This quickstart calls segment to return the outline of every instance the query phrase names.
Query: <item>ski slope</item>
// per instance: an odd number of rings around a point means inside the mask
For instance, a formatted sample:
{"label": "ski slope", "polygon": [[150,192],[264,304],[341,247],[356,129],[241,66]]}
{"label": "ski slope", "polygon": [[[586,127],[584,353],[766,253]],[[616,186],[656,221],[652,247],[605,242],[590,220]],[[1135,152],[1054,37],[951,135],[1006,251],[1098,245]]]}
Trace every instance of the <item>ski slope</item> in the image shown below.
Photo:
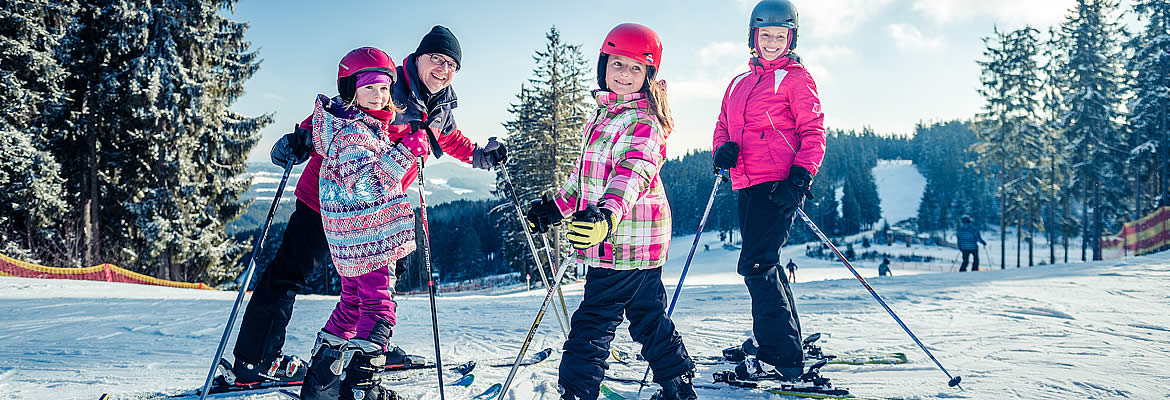
{"label": "ski slope", "polygon": [[[895,277],[876,278],[875,262],[854,262],[861,273],[952,374],[962,375],[964,391],[946,387],[946,378],[843,266],[832,260],[804,258],[803,244],[786,247],[783,255],[799,264],[794,291],[805,333],[823,332],[822,346],[829,352],[897,351],[909,354],[910,363],[892,366],[829,366],[822,372],[838,386],[851,389],[856,395],[919,399],[1105,399],[1112,398],[1153,399],[1170,397],[1170,277],[1170,254],[1097,262],[1014,268],[960,274],[927,272],[956,269],[957,250],[917,245],[872,246],[879,252],[939,256],[933,265],[894,264]],[[110,283],[0,277],[0,399],[95,399],[104,392],[118,399],[141,399],[188,392],[202,385],[236,293],[217,292]],[[740,343],[750,331],[750,302],[740,277],[734,273],[737,251],[725,250],[711,233],[702,238],[673,318],[692,356],[717,355],[726,346]],[[514,358],[545,293],[541,290],[514,293],[448,295],[437,298],[442,354],[447,365],[469,360]],[[521,369],[507,399],[556,399],[556,370],[562,338],[555,317],[548,313],[530,350],[552,347],[558,350],[547,362]],[[911,215],[921,195],[917,173],[910,164],[886,163],[875,169],[886,215]],[[411,352],[434,356],[427,296],[400,296],[394,342]],[[329,296],[299,296],[289,329],[285,351],[307,358],[316,332],[323,326],[337,299]],[[673,291],[694,236],[674,237],[663,279],[669,293]],[[471,388],[447,388],[448,399],[462,399],[504,379],[508,369],[479,366]],[[391,385],[407,399],[438,399],[433,374]],[[701,399],[769,398],[740,391],[699,389]],[[570,313],[582,297],[581,283],[564,287]],[[642,369],[612,365],[611,375],[641,377]],[[618,329],[616,343],[637,350],[624,325]],[[705,384],[720,367],[701,366],[697,380]],[[209,396],[221,399],[262,399],[264,393]],[[999,261],[999,242],[985,232],[993,260]],[[633,396],[637,385],[610,384],[619,392]],[[1015,237],[1008,235],[1008,256],[1014,258]],[[1048,254],[1045,242],[1038,241],[1037,256]],[[654,391],[653,385],[641,394],[644,400]],[[901,192],[884,189],[903,184]],[[806,229],[798,220],[793,229]]]}
{"label": "ski slope", "polygon": [[[837,386],[849,388],[856,394],[906,398],[1035,399],[1166,398],[1170,361],[1170,254],[1111,261],[967,273],[935,273],[870,279],[871,284],[952,373],[963,376],[964,392],[946,387],[946,378],[854,279],[823,280],[793,284],[805,332],[825,332],[822,344],[829,352],[900,351],[911,356],[908,365],[831,367],[824,372]],[[0,399],[96,399],[102,392],[129,399],[181,393],[201,385],[235,293],[229,293],[94,282],[0,278]],[[699,254],[673,317],[692,355],[716,355],[723,347],[740,342],[750,329],[749,299],[743,286],[730,271],[736,252],[714,248]],[[447,363],[514,356],[543,296],[543,290],[504,295],[443,296],[438,299],[443,356]],[[399,324],[395,329],[394,343],[419,354],[433,352],[427,296],[399,297]],[[337,299],[325,296],[299,297],[285,348],[304,357]],[[555,399],[557,353],[549,361],[520,370],[509,399]],[[470,389],[448,388],[447,397],[457,400],[503,380],[508,369],[481,367],[475,371],[478,380]],[[410,400],[438,398],[433,374],[393,387]],[[555,319],[548,315],[532,348],[559,347],[562,341]],[[678,237],[667,269],[677,275],[692,237]],[[702,399],[737,399],[745,392],[699,390]],[[567,285],[565,295],[571,307],[581,301],[581,284]],[[800,273],[829,273],[840,266],[807,266]],[[615,342],[636,349],[623,325]],[[611,373],[639,377],[642,371],[615,366]],[[701,367],[699,381],[708,381],[717,368]],[[617,391],[633,395],[637,385],[613,385]],[[262,398],[256,394],[211,396],[215,398]],[[672,291],[676,277],[666,277],[667,289]]]}

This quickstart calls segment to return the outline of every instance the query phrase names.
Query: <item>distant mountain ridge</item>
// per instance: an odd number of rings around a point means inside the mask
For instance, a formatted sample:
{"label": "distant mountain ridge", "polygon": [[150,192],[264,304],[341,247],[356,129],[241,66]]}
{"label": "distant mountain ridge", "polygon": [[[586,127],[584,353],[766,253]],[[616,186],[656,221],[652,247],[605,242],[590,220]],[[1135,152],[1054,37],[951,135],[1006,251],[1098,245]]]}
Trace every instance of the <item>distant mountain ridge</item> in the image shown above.
{"label": "distant mountain ridge", "polygon": [[[431,162],[423,172],[426,179],[426,200],[429,207],[457,200],[477,200],[493,198],[496,177],[494,172],[475,169],[465,164],[446,160]],[[283,172],[279,167],[267,162],[249,162],[246,174],[252,179],[252,186],[240,197],[244,200],[256,198],[245,215],[228,225],[228,234],[257,228],[263,221],[267,214]],[[295,166],[289,177],[274,223],[285,223],[294,209],[295,199],[293,192],[305,165]],[[418,206],[417,182],[408,190],[408,197],[413,205]]]}

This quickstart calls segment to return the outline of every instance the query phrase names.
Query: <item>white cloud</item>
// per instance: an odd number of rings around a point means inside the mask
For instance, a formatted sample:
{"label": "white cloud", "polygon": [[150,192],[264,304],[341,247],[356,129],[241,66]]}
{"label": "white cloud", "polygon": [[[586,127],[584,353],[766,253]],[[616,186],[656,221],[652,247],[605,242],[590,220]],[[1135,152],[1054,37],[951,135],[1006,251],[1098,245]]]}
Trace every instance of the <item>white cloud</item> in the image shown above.
{"label": "white cloud", "polygon": [[847,58],[853,56],[855,52],[850,48],[845,46],[835,45],[837,46],[805,48],[800,48],[798,52],[802,57],[821,60],[826,59],[832,59]]}
{"label": "white cloud", "polygon": [[958,21],[983,16],[987,16],[1000,20],[1004,23],[1010,23],[1029,24],[1037,26],[1047,26],[1061,21],[1066,12],[1074,3],[1070,0],[914,0],[912,8],[936,22],[943,23]]}
{"label": "white cloud", "polygon": [[[893,0],[819,0],[817,1],[802,1],[797,4],[798,13],[801,28],[808,32],[816,32],[817,37],[832,37],[850,33],[884,7],[890,4]],[[744,14],[744,20],[749,19],[751,10],[757,2],[756,0],[738,0],[737,4]]]}
{"label": "white cloud", "polygon": [[919,50],[934,50],[940,48],[942,44],[942,37],[927,38],[919,29],[912,25],[906,24],[890,24],[888,27],[888,32],[891,38],[899,49]]}
{"label": "white cloud", "polygon": [[718,65],[728,58],[733,58],[737,60],[747,59],[748,51],[746,43],[739,43],[724,41],[711,43],[699,50],[699,55],[701,63],[706,66]]}
{"label": "white cloud", "polygon": [[814,32],[818,38],[825,38],[843,35],[854,32],[857,28],[893,1],[891,0],[822,0],[813,2],[802,2],[799,7],[802,28],[808,28],[805,32]]}

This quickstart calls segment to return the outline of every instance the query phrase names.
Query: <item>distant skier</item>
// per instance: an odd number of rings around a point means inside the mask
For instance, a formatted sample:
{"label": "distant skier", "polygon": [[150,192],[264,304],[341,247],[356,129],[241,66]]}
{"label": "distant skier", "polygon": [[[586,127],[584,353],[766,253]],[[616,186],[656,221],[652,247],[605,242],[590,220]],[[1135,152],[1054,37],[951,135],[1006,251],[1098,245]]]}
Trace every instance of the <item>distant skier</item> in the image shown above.
{"label": "distant skier", "polygon": [[667,297],[661,278],[671,235],[670,210],[659,173],[666,156],[666,141],[673,124],[665,94],[665,83],[653,80],[660,65],[662,46],[658,35],[648,27],[626,23],[613,28],[602,43],[597,65],[599,90],[593,92],[599,106],[583,129],[583,150],[573,172],[554,197],[535,201],[526,216],[534,231],[545,232],[549,226],[571,216],[568,238],[577,251],[576,260],[588,266],[583,300],[572,317],[570,334],[564,345],[558,380],[562,399],[597,400],[610,352],[610,344],[624,316],[630,320],[630,336],[642,345],[641,352],[653,371],[654,380],[662,389],[652,397],[659,400],[697,399],[693,386],[694,365],[673,323],[666,315]]}
{"label": "distant skier", "polygon": [[797,45],[798,17],[796,7],[789,0],[764,0],[755,5],[749,20],[748,46],[751,52],[749,71],[734,78],[725,92],[713,138],[713,162],[715,169],[730,169],[732,188],[739,192],[738,208],[743,243],[736,271],[742,275],[752,300],[753,331],[759,344],[758,365],[760,373],[776,371],[786,380],[797,379],[803,372],[803,358],[801,328],[789,282],[779,264],[781,246],[787,241],[797,208],[802,206],[805,198],[811,198],[810,185],[824,157],[825,145],[824,116],[814,80],[793,51]]}
{"label": "distant skier", "polygon": [[[275,256],[259,277],[244,313],[234,349],[233,373],[238,385],[267,381],[300,381],[304,379],[306,363],[295,356],[281,355],[296,295],[307,283],[307,278],[317,266],[324,264],[329,254],[321,221],[319,201],[319,172],[324,158],[313,149],[311,141],[312,117],[305,119],[294,132],[283,136],[272,148],[271,161],[282,168],[289,159],[298,164],[308,161],[295,189],[296,207],[290,218]],[[356,53],[349,61],[373,68],[387,68],[394,77],[391,90],[393,104],[403,107],[403,112],[394,113],[393,125],[407,125],[426,116],[433,122],[439,146],[442,151],[477,168],[487,169],[506,161],[506,148],[493,140],[482,146],[474,145],[456,126],[452,113],[457,101],[451,84],[460,65],[461,50],[457,39],[444,27],[436,26],[423,38],[415,52],[409,56],[395,70],[393,61],[370,52]],[[355,75],[340,69],[337,79],[339,90],[352,98]],[[393,365],[405,362],[406,352],[394,346],[387,353],[387,364]],[[404,190],[415,181],[418,165],[411,164],[401,180]],[[400,262],[394,272],[405,271],[405,264]]]}
{"label": "distant skier", "polygon": [[961,225],[957,231],[957,239],[959,250],[961,251],[962,261],[959,271],[964,273],[968,265],[968,256],[973,257],[972,271],[979,271],[979,261],[978,244],[986,245],[986,242],[982,239],[979,231],[973,224],[970,216],[965,215],[961,217]]}
{"label": "distant skier", "polygon": [[893,276],[892,272],[890,268],[890,260],[884,257],[882,262],[878,268],[879,276]]}
{"label": "distant skier", "polygon": [[796,265],[791,258],[786,266],[788,271],[789,279],[791,283],[796,283],[796,277],[795,273],[798,268],[797,263]]}

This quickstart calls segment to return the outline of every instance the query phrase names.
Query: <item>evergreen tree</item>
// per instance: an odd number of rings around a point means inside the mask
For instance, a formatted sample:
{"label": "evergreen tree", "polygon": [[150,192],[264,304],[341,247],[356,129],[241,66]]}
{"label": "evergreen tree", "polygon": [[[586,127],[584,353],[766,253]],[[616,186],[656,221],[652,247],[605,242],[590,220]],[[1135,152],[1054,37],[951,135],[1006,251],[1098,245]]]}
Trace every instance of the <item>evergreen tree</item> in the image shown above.
{"label": "evergreen tree", "polygon": [[[980,154],[980,163],[989,175],[995,177],[999,186],[1000,205],[1001,245],[1006,239],[1006,228],[1010,221],[1022,228],[1025,221],[1031,229],[1036,221],[1030,217],[1042,204],[1043,196],[1038,196],[1044,186],[1043,173],[1038,162],[1045,154],[1044,141],[1048,132],[1040,120],[1041,104],[1035,93],[1041,93],[1042,81],[1036,59],[1039,54],[1038,32],[1029,26],[1015,31],[1004,33],[995,28],[993,37],[984,38],[987,47],[984,53],[987,58],[978,62],[982,69],[980,92],[987,102],[978,120],[980,142],[972,148]],[[1005,258],[1005,246],[1001,246],[1001,261]]]}
{"label": "evergreen tree", "polygon": [[[1133,218],[1139,218],[1155,207],[1170,205],[1170,201],[1167,197],[1167,176],[1170,172],[1170,122],[1167,115],[1170,111],[1170,3],[1158,0],[1137,0],[1132,7],[1139,19],[1146,21],[1145,29],[1130,40],[1128,48],[1133,49],[1133,54],[1128,63],[1128,69],[1133,72],[1131,85],[1134,95],[1128,105],[1130,167],[1129,176],[1135,176]],[[1144,188],[1154,188],[1153,193],[1145,193]]]}
{"label": "evergreen tree", "polygon": [[0,11],[0,100],[6,105],[0,115],[0,159],[6,160],[0,167],[0,187],[7,188],[0,193],[0,252],[10,256],[37,262],[54,262],[51,253],[65,243],[56,222],[66,209],[66,202],[60,197],[62,181],[59,164],[47,148],[45,138],[54,135],[50,121],[59,120],[66,104],[61,99],[66,90],[59,84],[66,74],[58,51],[65,36],[76,4],[68,1],[10,0]]}
{"label": "evergreen tree", "polygon": [[[515,103],[508,108],[513,118],[503,124],[510,136],[505,140],[510,151],[510,161],[507,167],[521,201],[539,199],[543,193],[560,188],[567,180],[578,157],[589,105],[589,88],[588,70],[580,44],[569,44],[562,41],[559,31],[553,26],[546,35],[546,47],[534,54],[534,77],[522,87]],[[522,271],[529,272],[533,266],[522,227],[510,206],[496,208],[500,230],[505,244],[505,257],[510,265],[523,266]],[[554,228],[552,246],[557,259],[568,247],[560,228]],[[499,174],[496,187],[504,188],[503,176]],[[527,210],[527,203],[521,206]]]}
{"label": "evergreen tree", "polygon": [[[1071,155],[1075,176],[1072,187],[1082,201],[1083,243],[1092,246],[1092,258],[1098,261],[1101,257],[1099,239],[1107,223],[1111,223],[1125,212],[1125,178],[1124,161],[1127,157],[1124,151],[1125,135],[1118,122],[1121,116],[1118,109],[1123,95],[1120,83],[1118,42],[1121,31],[1119,23],[1113,15],[1119,6],[1117,0],[1078,0],[1061,27],[1062,35],[1068,43],[1068,63],[1062,71],[1069,79],[1063,97],[1070,106],[1063,119],[1067,121],[1065,132],[1068,142],[1066,152]],[[1082,245],[1082,260],[1087,249]]]}

